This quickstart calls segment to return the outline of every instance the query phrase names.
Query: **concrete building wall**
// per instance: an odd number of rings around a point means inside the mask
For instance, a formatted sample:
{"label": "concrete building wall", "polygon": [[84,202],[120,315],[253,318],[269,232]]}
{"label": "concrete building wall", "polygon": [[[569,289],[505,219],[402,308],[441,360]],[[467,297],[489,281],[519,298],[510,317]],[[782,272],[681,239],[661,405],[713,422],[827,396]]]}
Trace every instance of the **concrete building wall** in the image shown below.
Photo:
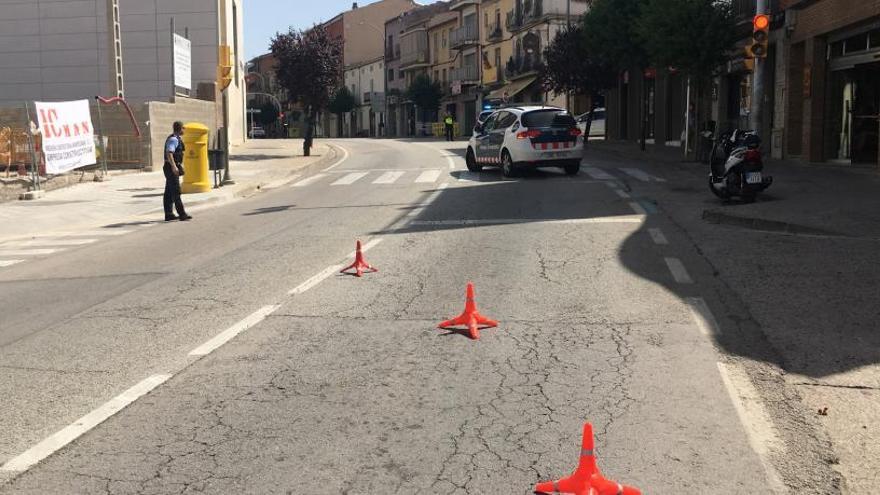
{"label": "concrete building wall", "polygon": [[381,0],[365,6],[345,12],[342,17],[344,26],[344,64],[348,66],[357,65],[378,58],[384,54],[384,22],[394,17],[417,6],[413,0]]}

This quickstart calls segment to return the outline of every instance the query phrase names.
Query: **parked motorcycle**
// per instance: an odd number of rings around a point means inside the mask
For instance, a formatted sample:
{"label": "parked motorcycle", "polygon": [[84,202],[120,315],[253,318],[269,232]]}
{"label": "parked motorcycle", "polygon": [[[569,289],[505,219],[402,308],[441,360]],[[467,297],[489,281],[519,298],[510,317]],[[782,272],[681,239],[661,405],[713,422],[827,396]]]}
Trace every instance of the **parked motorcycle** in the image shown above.
{"label": "parked motorcycle", "polygon": [[747,202],[754,201],[758,193],[768,188],[773,182],[773,178],[763,173],[763,161],[760,148],[761,140],[757,132],[736,129],[732,132],[722,134],[713,146],[710,159],[709,189],[719,198],[726,200],[736,196]]}

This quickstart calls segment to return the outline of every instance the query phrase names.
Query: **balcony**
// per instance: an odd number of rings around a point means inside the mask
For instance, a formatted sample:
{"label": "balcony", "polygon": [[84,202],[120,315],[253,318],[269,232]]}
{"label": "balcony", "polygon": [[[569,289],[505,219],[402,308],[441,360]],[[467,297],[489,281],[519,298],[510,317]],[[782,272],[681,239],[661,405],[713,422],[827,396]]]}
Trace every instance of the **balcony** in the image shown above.
{"label": "balcony", "polygon": [[476,65],[469,65],[458,68],[452,68],[450,75],[450,79],[453,81],[458,81],[464,84],[478,84],[480,81],[480,75]]}
{"label": "balcony", "polygon": [[504,36],[503,29],[500,21],[490,23],[487,29],[487,41],[494,42],[501,41]]}
{"label": "balcony", "polygon": [[399,44],[395,44],[394,46],[386,46],[385,53],[385,57],[386,61],[393,61],[399,59],[401,55],[401,50]]}
{"label": "balcony", "polygon": [[550,9],[554,12],[545,11],[544,7],[543,0],[518,0],[515,9],[507,13],[507,22],[506,24],[508,31],[517,32],[533,25],[541,21],[547,16],[551,14],[564,17],[565,13],[564,9],[557,7]]}
{"label": "balcony", "polygon": [[523,20],[522,11],[517,9],[509,11],[506,15],[506,26],[508,31],[513,32],[517,31],[521,28],[523,24]]}
{"label": "balcony", "polygon": [[527,55],[525,56],[515,56],[510,58],[507,63],[505,72],[507,77],[512,80],[535,74],[541,70],[543,64],[540,57]]}
{"label": "balcony", "polygon": [[450,39],[451,47],[454,49],[458,49],[479,44],[478,30],[476,24],[466,24],[456,29],[452,30]]}

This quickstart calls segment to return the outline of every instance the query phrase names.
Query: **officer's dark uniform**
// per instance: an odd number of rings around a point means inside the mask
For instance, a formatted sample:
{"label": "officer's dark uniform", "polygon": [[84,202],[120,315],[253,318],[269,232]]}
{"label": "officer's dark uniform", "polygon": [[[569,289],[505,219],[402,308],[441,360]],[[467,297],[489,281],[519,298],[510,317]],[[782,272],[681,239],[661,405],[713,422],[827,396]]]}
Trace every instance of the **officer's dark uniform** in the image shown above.
{"label": "officer's dark uniform", "polygon": [[[188,216],[185,211],[181,196],[179,176],[174,175],[171,164],[166,159],[164,163],[163,170],[166,181],[163,198],[163,202],[166,220],[175,219],[172,207],[176,208],[177,213],[180,218],[187,218]],[[181,137],[173,134],[166,139],[164,149],[165,153],[172,151],[175,162],[179,165],[183,165],[185,146]],[[169,149],[174,143],[172,139],[176,140],[176,145],[173,150]]]}

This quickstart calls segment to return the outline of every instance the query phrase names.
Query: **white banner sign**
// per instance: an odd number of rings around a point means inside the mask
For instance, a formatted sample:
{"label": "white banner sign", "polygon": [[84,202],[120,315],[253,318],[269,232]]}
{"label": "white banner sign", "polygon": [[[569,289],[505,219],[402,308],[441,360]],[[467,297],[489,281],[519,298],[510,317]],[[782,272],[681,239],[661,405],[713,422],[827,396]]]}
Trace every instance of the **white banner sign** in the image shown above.
{"label": "white banner sign", "polygon": [[192,81],[191,66],[192,62],[191,53],[191,41],[179,35],[174,34],[174,77],[176,86],[190,90],[192,89]]}
{"label": "white banner sign", "polygon": [[44,154],[46,163],[46,172],[50,174],[60,174],[80,167],[97,164],[95,142],[88,99],[68,102],[35,102],[39,126],[42,137],[42,150]]}

